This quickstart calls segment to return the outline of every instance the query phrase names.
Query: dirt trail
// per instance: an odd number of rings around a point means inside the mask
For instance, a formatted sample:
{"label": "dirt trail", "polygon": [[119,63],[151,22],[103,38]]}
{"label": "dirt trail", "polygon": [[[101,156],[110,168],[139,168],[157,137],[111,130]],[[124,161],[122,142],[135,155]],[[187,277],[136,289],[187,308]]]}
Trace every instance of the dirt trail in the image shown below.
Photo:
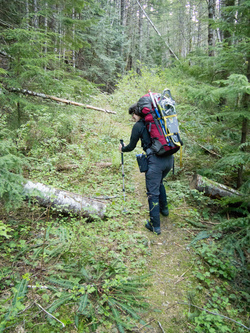
{"label": "dirt trail", "polygon": [[[138,230],[149,239],[148,245],[152,254],[147,257],[147,263],[145,269],[145,273],[152,273],[150,280],[152,284],[147,290],[146,295],[150,300],[150,302],[159,312],[152,311],[150,315],[143,319],[147,322],[151,322],[151,327],[144,327],[139,332],[163,332],[167,333],[176,332],[190,332],[184,313],[189,308],[185,305],[177,304],[186,300],[187,291],[191,283],[192,268],[191,255],[187,247],[190,241],[187,238],[188,232],[182,229],[177,226],[178,220],[180,221],[181,217],[170,210],[169,218],[161,216],[161,234],[158,236],[147,230],[144,226],[145,221],[148,217],[147,213],[138,226]],[[136,190],[135,194],[142,204],[142,209],[148,209],[148,205],[147,201],[144,175],[137,171],[135,175]]]}

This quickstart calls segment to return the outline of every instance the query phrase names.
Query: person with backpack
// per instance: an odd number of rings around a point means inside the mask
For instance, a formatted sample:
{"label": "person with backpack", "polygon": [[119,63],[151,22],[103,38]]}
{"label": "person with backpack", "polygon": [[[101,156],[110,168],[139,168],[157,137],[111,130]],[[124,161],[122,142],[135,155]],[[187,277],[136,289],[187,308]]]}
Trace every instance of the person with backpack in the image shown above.
{"label": "person with backpack", "polygon": [[145,175],[147,193],[149,209],[149,219],[145,225],[147,229],[157,234],[157,235],[161,234],[160,219],[160,213],[164,216],[168,216],[169,214],[166,191],[163,184],[163,180],[169,172],[173,166],[174,158],[172,154],[170,155],[167,154],[157,155],[151,147],[153,142],[150,134],[150,130],[147,128],[147,124],[145,120],[145,116],[141,110],[142,110],[139,106],[140,99],[137,103],[133,104],[129,109],[129,113],[135,122],[131,132],[130,140],[129,144],[125,146],[120,143],[119,149],[121,153],[130,152],[134,150],[140,138],[141,141],[141,145],[147,156],[147,162],[148,166]]}

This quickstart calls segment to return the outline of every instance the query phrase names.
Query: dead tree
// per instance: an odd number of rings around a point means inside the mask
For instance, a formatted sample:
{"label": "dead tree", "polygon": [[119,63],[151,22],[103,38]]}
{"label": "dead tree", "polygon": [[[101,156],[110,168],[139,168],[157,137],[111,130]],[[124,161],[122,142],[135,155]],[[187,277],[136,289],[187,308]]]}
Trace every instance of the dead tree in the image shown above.
{"label": "dead tree", "polygon": [[116,114],[116,112],[96,107],[90,105],[84,104],[78,102],[67,100],[68,99],[58,98],[58,97],[36,92],[24,89],[14,88],[6,88],[8,91],[17,93],[21,93],[21,94],[34,96],[46,99],[49,99],[58,102],[64,103],[70,105],[79,106],[85,108],[103,112],[107,113]]}
{"label": "dead tree", "polygon": [[104,218],[106,210],[106,205],[100,201],[85,197],[81,195],[67,191],[60,190],[40,183],[35,183],[28,181],[24,186],[24,193],[27,198],[34,198],[41,206],[48,207],[53,207],[57,211],[64,213],[93,218],[97,216],[101,218]]}
{"label": "dead tree", "polygon": [[241,193],[223,184],[218,183],[198,174],[195,174],[190,184],[190,188],[196,189],[200,192],[204,192],[206,195],[219,198],[229,196],[241,196]]}

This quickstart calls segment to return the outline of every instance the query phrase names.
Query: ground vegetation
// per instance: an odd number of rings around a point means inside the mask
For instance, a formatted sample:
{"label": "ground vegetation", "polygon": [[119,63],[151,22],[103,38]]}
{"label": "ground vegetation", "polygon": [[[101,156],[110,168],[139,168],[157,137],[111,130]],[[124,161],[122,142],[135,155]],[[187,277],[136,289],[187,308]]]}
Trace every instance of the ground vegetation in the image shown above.
{"label": "ground vegetation", "polygon": [[[70,2],[17,0],[11,2],[1,1],[0,98],[0,257],[0,332],[163,332],[249,332],[249,68],[249,2],[220,1],[218,8],[213,1],[206,2],[128,1],[76,1]],[[171,216],[162,219],[162,234],[158,237],[143,227],[148,214],[143,174],[139,174],[134,153],[125,154],[125,201],[122,189],[121,155],[117,149],[121,138],[128,142],[132,125],[127,108],[148,91],[161,92],[168,87],[176,101],[183,148],[183,166],[180,166],[180,153],[175,158],[175,173],[168,176],[165,183]],[[23,185],[27,179],[104,201],[108,206],[105,219],[77,217],[72,214],[61,214],[50,207],[42,208],[33,200],[24,196]],[[188,186],[194,172],[238,190],[239,196],[221,199],[209,197]],[[42,98],[34,94],[23,94],[18,89],[50,95],[84,104],[89,104],[117,112],[110,114]],[[142,152],[139,146],[135,152]]]}

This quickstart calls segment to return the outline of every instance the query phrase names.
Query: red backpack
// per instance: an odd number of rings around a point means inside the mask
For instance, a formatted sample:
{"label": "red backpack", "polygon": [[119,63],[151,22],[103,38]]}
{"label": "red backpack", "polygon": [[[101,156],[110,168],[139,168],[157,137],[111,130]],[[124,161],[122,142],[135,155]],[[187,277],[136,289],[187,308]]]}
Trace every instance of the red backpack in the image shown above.
{"label": "red backpack", "polygon": [[[157,155],[165,155],[163,156],[171,155],[177,152],[183,144],[180,138],[179,131],[177,116],[175,109],[175,102],[172,98],[170,91],[171,90],[165,89],[162,95],[157,93],[152,93],[150,92],[139,99],[137,106],[139,110],[139,114],[144,118],[148,132],[149,132],[152,142],[152,146],[149,148]],[[168,92],[169,97],[165,96]]]}

